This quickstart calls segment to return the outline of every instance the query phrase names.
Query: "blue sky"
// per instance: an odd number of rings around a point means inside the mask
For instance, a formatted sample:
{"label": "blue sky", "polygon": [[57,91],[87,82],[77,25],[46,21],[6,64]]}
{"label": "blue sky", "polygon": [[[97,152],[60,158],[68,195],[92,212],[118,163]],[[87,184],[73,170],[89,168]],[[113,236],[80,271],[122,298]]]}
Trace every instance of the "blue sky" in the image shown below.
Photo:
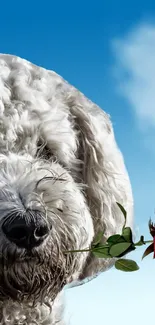
{"label": "blue sky", "polygon": [[[18,55],[46,68],[54,70],[78,88],[110,114],[113,122],[117,141],[124,155],[132,183],[135,202],[135,219],[137,235],[147,234],[147,223],[150,216],[154,217],[155,199],[155,57],[155,4],[153,0],[141,1],[131,0],[125,2],[121,0],[95,1],[42,1],[6,1],[1,3],[0,35],[0,52]],[[139,263],[141,267],[140,271],[132,274],[125,274],[113,269],[103,274],[91,282],[80,287],[67,290],[66,295],[67,306],[66,315],[70,320],[70,325],[99,324],[120,324],[120,318],[126,325],[133,324],[151,324],[152,314],[154,308],[155,272],[155,262],[150,258],[141,263],[140,259],[143,250],[138,250],[133,256]]]}

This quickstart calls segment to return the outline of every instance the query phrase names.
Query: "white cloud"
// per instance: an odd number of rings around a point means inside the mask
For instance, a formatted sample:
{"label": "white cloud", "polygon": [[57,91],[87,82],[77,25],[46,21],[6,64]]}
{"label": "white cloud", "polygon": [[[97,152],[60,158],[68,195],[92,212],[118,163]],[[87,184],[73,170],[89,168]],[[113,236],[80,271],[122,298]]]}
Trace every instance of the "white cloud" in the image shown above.
{"label": "white cloud", "polygon": [[125,37],[120,39],[116,39],[112,41],[112,46],[115,57],[115,72],[118,79],[118,84],[119,90],[124,97],[128,100],[136,115],[143,126],[147,127],[155,127],[155,25],[145,24],[141,24],[128,33]]}

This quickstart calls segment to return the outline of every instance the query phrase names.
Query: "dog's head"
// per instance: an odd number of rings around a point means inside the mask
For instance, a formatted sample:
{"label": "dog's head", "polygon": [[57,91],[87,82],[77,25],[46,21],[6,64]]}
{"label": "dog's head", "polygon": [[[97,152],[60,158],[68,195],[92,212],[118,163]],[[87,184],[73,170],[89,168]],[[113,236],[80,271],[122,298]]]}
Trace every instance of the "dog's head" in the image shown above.
{"label": "dog's head", "polygon": [[[122,157],[116,145],[111,124],[107,115],[83,96],[56,74],[36,67],[21,59],[2,55],[1,74],[1,95],[2,99],[1,112],[0,137],[1,141],[0,148],[0,301],[10,298],[19,301],[25,300],[42,302],[48,297],[54,298],[66,283],[92,276],[110,266],[113,261],[95,258],[90,252],[76,253],[67,251],[81,250],[89,247],[94,237],[100,230],[104,230],[103,242],[110,235],[120,231],[124,221],[116,202],[121,203],[126,209],[128,213],[128,224],[131,225],[132,217],[132,196],[129,182]],[[43,156],[42,150],[46,145],[47,150]]]}
{"label": "dog's head", "polygon": [[68,251],[82,249],[89,247],[94,234],[92,219],[83,194],[81,186],[76,184],[73,180],[72,176],[63,168],[58,163],[48,162],[43,159],[33,159],[29,156],[22,156],[14,154],[10,154],[7,156],[0,155],[1,172],[0,177],[0,287],[0,299],[5,299],[10,297],[17,300],[28,299],[40,300],[47,296],[54,298],[65,284],[78,277],[81,272],[88,253],[67,253]]}

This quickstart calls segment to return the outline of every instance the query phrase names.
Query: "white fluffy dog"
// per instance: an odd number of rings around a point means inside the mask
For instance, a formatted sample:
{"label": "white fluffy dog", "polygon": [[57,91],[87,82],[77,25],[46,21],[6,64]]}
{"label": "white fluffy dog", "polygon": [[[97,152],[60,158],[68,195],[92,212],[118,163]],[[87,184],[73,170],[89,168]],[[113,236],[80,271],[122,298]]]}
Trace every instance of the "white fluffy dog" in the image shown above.
{"label": "white fluffy dog", "polygon": [[65,250],[83,249],[90,246],[94,237],[100,230],[104,230],[104,236],[103,241],[112,234],[120,232],[124,221],[116,202],[121,203],[127,211],[128,215],[127,225],[132,226],[132,214],[133,202],[130,184],[122,156],[116,145],[111,122],[107,114],[54,72],[46,70],[18,57],[7,55],[0,55],[0,324],[19,325],[24,324],[64,324],[61,313],[61,292],[65,284],[84,279],[110,267],[114,261],[95,258],[89,252],[66,254]]}

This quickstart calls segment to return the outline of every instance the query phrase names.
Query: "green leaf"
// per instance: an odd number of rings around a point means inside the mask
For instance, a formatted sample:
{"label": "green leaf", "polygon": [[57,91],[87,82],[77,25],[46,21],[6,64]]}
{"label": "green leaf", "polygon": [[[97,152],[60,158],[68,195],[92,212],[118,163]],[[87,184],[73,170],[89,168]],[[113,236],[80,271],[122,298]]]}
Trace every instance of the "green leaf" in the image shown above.
{"label": "green leaf", "polygon": [[103,237],[104,231],[100,231],[95,238],[92,244],[92,247],[94,247],[101,242],[101,241]]}
{"label": "green leaf", "polygon": [[96,248],[92,249],[92,251],[93,255],[99,258],[111,258],[111,255],[109,253],[109,246],[105,245],[107,246],[100,246]]}
{"label": "green leaf", "polygon": [[111,236],[107,239],[107,243],[111,245],[111,244],[125,242],[125,241],[124,237],[120,236],[122,235],[116,234]]}
{"label": "green leaf", "polygon": [[126,255],[125,254],[125,252],[127,252],[132,245],[132,243],[122,242],[123,243],[118,243],[113,245],[110,247],[110,251],[109,252],[112,257],[118,257],[122,254]]}
{"label": "green leaf", "polygon": [[133,243],[132,236],[132,232],[130,227],[125,227],[124,229],[123,227],[122,235],[124,238],[126,242],[128,242]]}
{"label": "green leaf", "polygon": [[153,252],[154,252],[154,243],[153,243],[148,247],[147,248],[144,253],[142,257],[142,259],[145,258],[145,257]]}
{"label": "green leaf", "polygon": [[136,246],[141,246],[145,244],[144,237],[145,236],[141,236],[139,241],[136,243],[133,244]]}
{"label": "green leaf", "polygon": [[116,202],[116,203],[120,209],[124,216],[125,220],[123,228],[124,228],[126,224],[127,214],[126,210],[124,208],[120,203]]}
{"label": "green leaf", "polygon": [[139,270],[139,267],[135,261],[128,259],[120,259],[116,261],[115,264],[116,269],[127,272],[131,272],[134,271]]}

